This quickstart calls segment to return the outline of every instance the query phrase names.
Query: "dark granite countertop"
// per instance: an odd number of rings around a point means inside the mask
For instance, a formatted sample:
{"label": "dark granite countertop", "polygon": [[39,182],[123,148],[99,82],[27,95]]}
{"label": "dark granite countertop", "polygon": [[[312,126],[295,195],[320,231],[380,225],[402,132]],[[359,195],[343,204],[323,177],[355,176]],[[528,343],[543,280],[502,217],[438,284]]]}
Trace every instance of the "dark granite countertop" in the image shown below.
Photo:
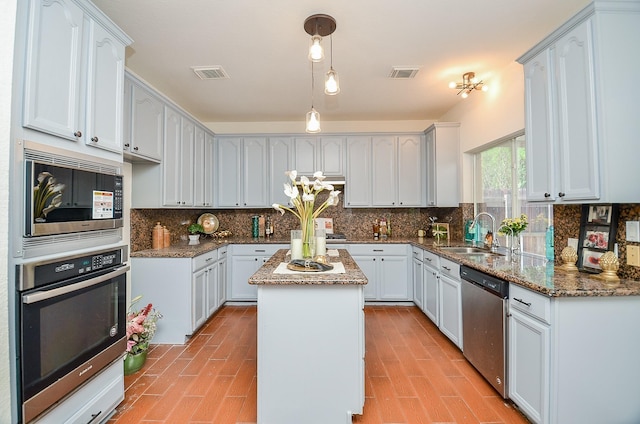
{"label": "dark granite countertop", "polygon": [[[331,244],[408,244],[420,247],[444,257],[546,295],[554,297],[617,296],[640,296],[640,281],[623,279],[613,284],[598,278],[597,274],[568,272],[543,259],[516,255],[513,261],[509,256],[496,256],[485,258],[460,256],[442,249],[441,246],[434,245],[434,238],[411,238],[393,237],[385,239],[374,240],[373,238],[358,240],[351,239],[327,244],[327,248],[331,248]],[[229,244],[289,244],[289,238],[254,238],[233,237],[219,240],[205,239],[197,245],[189,245],[186,241],[161,250],[149,249],[130,253],[130,257],[163,258],[188,258],[200,255]],[[450,242],[451,246],[466,245],[461,242]]]}
{"label": "dark granite countertop", "polygon": [[249,278],[249,284],[256,285],[364,285],[368,283],[367,278],[347,251],[343,249],[338,249],[339,257],[329,257],[329,262],[341,262],[345,269],[345,273],[329,273],[311,272],[296,274],[275,274],[274,271],[284,261],[288,249],[280,249]]}

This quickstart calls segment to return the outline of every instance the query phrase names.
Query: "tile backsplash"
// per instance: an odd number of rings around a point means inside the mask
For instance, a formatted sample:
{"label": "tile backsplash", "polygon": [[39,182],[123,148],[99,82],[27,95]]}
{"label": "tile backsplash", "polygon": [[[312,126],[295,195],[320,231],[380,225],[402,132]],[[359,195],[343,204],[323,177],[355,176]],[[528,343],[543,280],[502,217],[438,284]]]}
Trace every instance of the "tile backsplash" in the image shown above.
{"label": "tile backsplash", "polygon": [[[272,209],[205,210],[183,209],[132,209],[131,214],[131,251],[150,249],[152,229],[157,221],[166,226],[170,231],[172,244],[186,238],[188,225],[196,221],[201,214],[206,212],[213,213],[218,217],[221,230],[229,230],[236,236],[251,237],[251,217],[257,215],[270,215],[273,220],[276,238],[285,239],[290,230],[300,226],[296,219],[289,211],[283,215]],[[440,223],[450,222],[451,240],[463,240],[463,221],[473,218],[473,203],[462,204],[457,208],[382,208],[378,209],[364,208],[344,208],[341,203],[336,207],[330,207],[322,213],[322,217],[334,219],[335,232],[345,234],[348,239],[364,239],[372,237],[372,225],[376,218],[385,217],[390,221],[394,236],[401,238],[411,238],[416,236],[418,229],[427,229],[430,216],[436,216]],[[555,249],[556,259],[567,244],[568,238],[579,238],[580,232],[581,205],[554,205]],[[618,244],[620,267],[618,274],[621,278],[640,280],[640,268],[626,265],[626,234],[625,221],[640,219],[640,204],[620,204],[618,227],[616,237]]]}

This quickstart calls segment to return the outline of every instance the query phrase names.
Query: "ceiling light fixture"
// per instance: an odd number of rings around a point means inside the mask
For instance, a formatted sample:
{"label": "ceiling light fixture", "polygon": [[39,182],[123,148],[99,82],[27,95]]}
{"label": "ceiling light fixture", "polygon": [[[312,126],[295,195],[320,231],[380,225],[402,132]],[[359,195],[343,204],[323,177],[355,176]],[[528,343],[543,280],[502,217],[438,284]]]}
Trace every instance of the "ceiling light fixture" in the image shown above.
{"label": "ceiling light fixture", "polygon": [[320,114],[314,109],[313,103],[314,95],[313,97],[314,87],[313,60],[311,63],[311,109],[306,115],[306,129],[305,129],[307,133],[317,133],[321,131],[320,124]]}
{"label": "ceiling light fixture", "polygon": [[326,73],[325,80],[325,91],[324,91],[326,95],[337,95],[340,91],[339,82],[339,78],[337,72],[333,68],[332,51],[333,53],[332,36],[331,34],[330,39],[330,44],[331,48],[330,55],[331,60],[330,61],[330,70]]}
{"label": "ceiling light fixture", "polygon": [[336,28],[336,22],[331,16],[324,14],[316,14],[307,18],[304,23],[304,28],[307,33],[312,36],[308,57],[313,62],[321,62],[324,58],[324,51],[321,44],[322,38],[333,33]]}
{"label": "ceiling light fixture", "polygon": [[478,81],[476,77],[474,72],[467,72],[463,74],[463,79],[462,83],[458,83],[454,82],[449,83],[449,88],[455,89],[459,90],[457,94],[463,98],[467,98],[469,94],[474,90],[488,91],[488,86],[484,84],[482,80]]}

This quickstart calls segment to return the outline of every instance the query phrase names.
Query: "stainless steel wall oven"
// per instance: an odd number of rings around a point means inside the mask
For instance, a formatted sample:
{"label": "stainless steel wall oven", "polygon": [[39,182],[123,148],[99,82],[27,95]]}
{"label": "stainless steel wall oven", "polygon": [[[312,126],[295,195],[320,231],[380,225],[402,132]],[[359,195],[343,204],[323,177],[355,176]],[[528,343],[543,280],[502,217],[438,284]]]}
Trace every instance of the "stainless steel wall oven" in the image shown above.
{"label": "stainless steel wall oven", "polygon": [[128,252],[126,245],[83,254],[19,265],[16,270],[17,290],[16,302],[18,342],[17,363],[19,376],[22,422],[29,422],[75,390],[98,373],[106,366],[121,358],[126,348],[126,279]]}

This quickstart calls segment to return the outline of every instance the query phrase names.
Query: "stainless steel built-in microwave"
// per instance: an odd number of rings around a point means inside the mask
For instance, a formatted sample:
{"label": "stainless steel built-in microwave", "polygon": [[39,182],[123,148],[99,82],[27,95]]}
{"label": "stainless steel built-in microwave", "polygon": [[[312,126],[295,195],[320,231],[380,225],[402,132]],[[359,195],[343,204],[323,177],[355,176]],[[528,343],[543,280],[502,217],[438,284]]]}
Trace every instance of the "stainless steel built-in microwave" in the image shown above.
{"label": "stainless steel built-in microwave", "polygon": [[25,236],[29,237],[119,228],[123,226],[123,176],[119,174],[119,169],[97,163],[81,161],[70,158],[62,158],[27,154],[24,161],[26,182],[25,187]]}

